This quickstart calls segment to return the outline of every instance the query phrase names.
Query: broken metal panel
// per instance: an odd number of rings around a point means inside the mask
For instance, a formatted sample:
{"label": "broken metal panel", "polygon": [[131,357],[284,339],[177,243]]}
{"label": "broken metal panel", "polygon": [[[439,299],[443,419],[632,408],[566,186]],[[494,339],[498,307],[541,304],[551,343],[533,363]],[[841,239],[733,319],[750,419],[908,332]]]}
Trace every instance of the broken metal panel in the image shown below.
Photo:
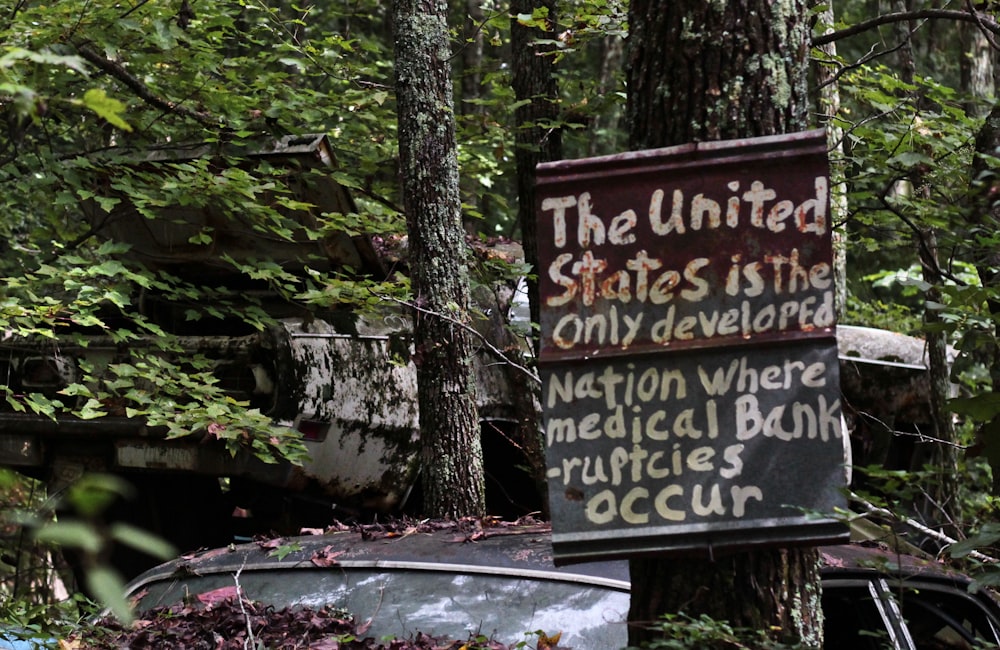
{"label": "broken metal panel", "polygon": [[115,441],[113,461],[111,467],[115,469],[140,470],[171,473],[184,472],[210,476],[251,477],[264,484],[283,486],[292,485],[295,479],[292,468],[286,464],[265,463],[245,450],[234,457],[227,453],[221,453],[218,446],[177,441],[167,441],[157,438],[147,438],[142,440],[123,439]]}
{"label": "broken metal panel", "polygon": [[[931,398],[933,392],[927,355],[927,343],[922,339],[891,331],[858,326],[838,326],[838,341],[841,370],[841,388],[852,448],[853,461],[858,467],[875,466],[893,470],[918,470],[929,460],[932,446],[924,444],[936,429]],[[957,352],[949,347],[946,358],[949,365],[955,362]],[[959,385],[950,384],[951,397],[959,395]],[[856,481],[863,484],[865,475],[856,475]]]}
{"label": "broken metal panel", "polygon": [[[284,425],[300,430],[311,458],[303,466],[265,465],[241,454],[234,458],[200,436],[165,442],[165,428],[149,429],[142,419],[111,416],[88,420],[62,416],[56,421],[44,416],[13,412],[0,401],[0,464],[40,468],[72,447],[74,455],[89,452],[106,467],[249,477],[259,483],[300,491],[309,485],[335,502],[382,509],[398,507],[417,479],[419,452],[419,417],[416,368],[412,362],[408,318],[394,309],[373,318],[354,317],[337,326],[320,319],[286,319],[270,330],[243,336],[186,336],[176,338],[183,356],[198,354],[212,360],[220,388]],[[86,359],[98,379],[114,380],[111,364],[131,361],[131,350],[155,351],[152,341],[131,341],[126,347],[104,336],[87,336],[85,347],[68,341],[52,342],[7,341],[0,367],[14,391],[43,388],[65,402],[73,399],[57,392],[82,378],[77,363]],[[484,418],[511,417],[512,387],[502,365],[484,350],[476,357],[479,405]]]}
{"label": "broken metal panel", "polygon": [[[394,358],[389,334],[350,335],[341,333],[326,321],[290,319],[281,322],[285,332],[281,342],[289,358],[279,361],[277,382],[295,389],[293,395],[296,412],[327,420],[364,421],[375,428],[382,427],[415,429],[418,423],[416,392],[416,373],[408,358]],[[279,419],[288,414],[276,413]]]}
{"label": "broken metal panel", "polygon": [[539,165],[536,191],[540,258],[546,262],[538,274],[542,303],[540,358],[543,362],[805,338],[832,337],[835,318],[828,242],[830,227],[826,145],[822,130],[792,135],[696,144]]}
{"label": "broken metal panel", "polygon": [[397,506],[415,479],[419,446],[416,371],[409,359],[394,356],[389,334],[346,335],[341,333],[324,321],[287,320],[281,324],[286,333],[283,344],[287,358],[279,362],[278,382],[294,387],[292,403],[296,412],[279,414],[279,423],[301,428],[304,417],[317,434],[306,440],[311,458],[295,471],[307,479],[316,481],[328,496],[357,503],[358,499],[375,502],[360,504],[370,507]]}
{"label": "broken metal panel", "polygon": [[[896,332],[869,327],[838,325],[837,334],[839,352],[843,361],[854,361],[867,364],[879,364],[898,367],[902,369],[923,370],[928,369],[927,344],[924,340]],[[956,351],[950,346],[947,351],[947,360],[950,365],[955,361]]]}
{"label": "broken metal panel", "polygon": [[659,553],[744,547],[781,541],[791,543],[826,542],[844,537],[845,526],[830,516],[844,501],[838,488],[844,483],[843,445],[835,350],[812,341],[798,341],[761,356],[756,348],[713,350],[606,360],[599,364],[550,364],[543,367],[549,494],[555,531],[554,542],[558,562],[625,556],[638,551]]}

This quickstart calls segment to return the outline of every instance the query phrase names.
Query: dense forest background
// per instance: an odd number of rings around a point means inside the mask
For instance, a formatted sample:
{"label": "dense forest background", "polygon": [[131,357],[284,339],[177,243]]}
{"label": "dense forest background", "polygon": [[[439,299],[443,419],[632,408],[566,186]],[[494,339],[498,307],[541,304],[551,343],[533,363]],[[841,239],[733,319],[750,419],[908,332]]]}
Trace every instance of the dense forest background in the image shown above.
{"label": "dense forest background", "polygon": [[[207,160],[193,160],[152,175],[135,164],[136,158],[188,143],[215,145],[235,160],[261,140],[315,133],[327,134],[337,160],[333,178],[353,193],[355,211],[320,214],[307,235],[319,239],[329,232],[366,233],[396,251],[407,238],[400,178],[392,11],[388,3],[374,0],[340,3],[148,1],[43,3],[15,0],[0,15],[0,278],[0,338],[53,340],[72,330],[98,331],[119,342],[155,337],[162,352],[190,330],[238,321],[251,330],[273,318],[272,304],[246,305],[248,290],[262,287],[296,311],[366,310],[385,300],[412,300],[405,261],[384,277],[361,278],[340,269],[293,272],[272,260],[221,258],[223,272],[241,279],[237,289],[215,287],[200,274],[180,275],[128,256],[128,245],[108,234],[105,220],[125,200],[152,224],[165,206],[220,205],[277,243],[300,236],[286,214],[297,207],[288,172],[265,165],[215,167]],[[1000,536],[993,523],[1000,463],[1000,405],[993,388],[1000,375],[1000,235],[996,210],[1000,109],[995,108],[1000,30],[991,4],[880,0],[817,5],[811,11],[810,126],[827,128],[837,191],[834,200],[842,266],[841,323],[886,329],[926,339],[935,387],[933,430],[904,432],[929,447],[918,465],[857,467],[867,489],[854,503],[882,526],[906,519],[961,545],[953,547],[964,559],[972,547],[988,553]],[[523,241],[531,262],[531,176],[534,162],[617,153],[625,148],[627,4],[615,0],[491,3],[469,0],[448,6],[462,224],[469,241]],[[235,450],[248,447],[265,460],[302,458],[297,437],[246,405],[225,400],[207,374],[182,364],[165,364],[155,350],[119,371],[118,379],[91,393],[84,380],[57,395],[1,387],[9,410],[95,419],[120,408],[180,435],[211,429]],[[61,569],[44,540],[98,549],[110,531],[74,528],[34,534],[56,508],[41,485],[6,470],[0,475],[3,619],[37,626],[51,603],[69,596],[55,591],[50,577]],[[470,277],[474,287],[524,275],[526,265],[478,261]],[[185,305],[172,331],[142,307],[143,291]],[[99,482],[68,495],[77,512],[99,511],[104,495],[128,488]],[[193,249],[213,247],[213,231],[209,227],[184,242]],[[152,543],[141,532],[119,529],[116,534],[139,545]],[[132,389],[140,379],[156,382],[156,395]]]}

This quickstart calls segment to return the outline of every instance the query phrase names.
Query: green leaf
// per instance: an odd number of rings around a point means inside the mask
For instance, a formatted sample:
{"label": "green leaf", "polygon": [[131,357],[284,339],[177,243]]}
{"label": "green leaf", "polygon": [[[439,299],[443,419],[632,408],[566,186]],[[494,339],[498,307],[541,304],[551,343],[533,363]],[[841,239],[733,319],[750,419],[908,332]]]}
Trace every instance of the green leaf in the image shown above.
{"label": "green leaf", "polygon": [[158,536],[139,528],[126,523],[119,522],[112,525],[110,531],[110,536],[117,541],[162,560],[167,560],[177,555],[177,550],[168,542]]}
{"label": "green leaf", "polygon": [[97,599],[105,607],[124,624],[130,624],[133,619],[133,613],[130,605],[125,596],[125,583],[121,576],[111,568],[99,566],[86,570],[85,579],[90,591]]}
{"label": "green leaf", "polygon": [[120,498],[129,498],[133,496],[134,492],[132,485],[122,478],[111,474],[95,473],[89,473],[82,477],[70,487],[66,494],[67,501],[80,516],[93,518],[101,514],[116,500]]}
{"label": "green leaf", "polygon": [[950,399],[947,404],[954,413],[967,416],[982,422],[988,421],[1000,414],[1000,393],[990,392],[969,397]]}
{"label": "green leaf", "polygon": [[115,98],[109,97],[103,89],[93,88],[84,93],[82,104],[103,118],[109,123],[125,131],[132,131],[131,126],[126,122],[122,116],[126,109],[125,104]]}
{"label": "green leaf", "polygon": [[1000,524],[994,523],[987,523],[975,534],[966,539],[952,544],[947,547],[948,553],[954,558],[960,559],[966,557],[972,552],[980,548],[990,547],[1000,540]]}
{"label": "green leaf", "polygon": [[81,550],[87,553],[96,554],[100,552],[104,543],[103,539],[93,525],[82,521],[70,520],[49,523],[36,530],[34,536],[37,541]]}
{"label": "green leaf", "polygon": [[282,544],[271,550],[268,554],[269,557],[275,557],[280,561],[292,553],[303,550],[301,546],[298,542],[288,544]]}
{"label": "green leaf", "polygon": [[77,413],[75,414],[82,419],[87,420],[93,419],[106,416],[107,412],[103,409],[103,405],[97,400],[91,397]]}

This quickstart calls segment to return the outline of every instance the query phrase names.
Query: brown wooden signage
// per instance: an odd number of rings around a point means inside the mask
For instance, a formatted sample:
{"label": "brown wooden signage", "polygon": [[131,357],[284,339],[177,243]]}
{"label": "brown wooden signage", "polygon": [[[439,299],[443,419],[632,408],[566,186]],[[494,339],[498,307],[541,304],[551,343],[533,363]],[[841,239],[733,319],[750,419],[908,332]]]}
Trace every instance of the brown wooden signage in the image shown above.
{"label": "brown wooden signage", "polygon": [[541,353],[549,486],[557,561],[757,544],[823,541],[841,537],[845,530],[827,515],[843,503],[843,433],[841,428],[825,135],[819,131],[784,136],[693,145],[542,165],[538,169],[539,286],[542,300]]}

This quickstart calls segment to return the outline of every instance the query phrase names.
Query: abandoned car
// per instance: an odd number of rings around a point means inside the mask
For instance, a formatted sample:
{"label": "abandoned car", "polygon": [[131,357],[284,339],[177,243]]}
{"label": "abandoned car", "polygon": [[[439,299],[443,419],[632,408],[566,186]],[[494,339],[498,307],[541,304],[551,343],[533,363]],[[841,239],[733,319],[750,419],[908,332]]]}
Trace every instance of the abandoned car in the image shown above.
{"label": "abandoned car", "polygon": [[[628,568],[626,562],[597,562],[555,568],[552,561],[550,531],[547,525],[433,526],[414,524],[410,527],[343,531],[240,545],[183,557],[146,572],[129,585],[140,615],[151,608],[186,603],[211,603],[212,598],[240,596],[279,609],[292,606],[331,607],[364,623],[365,636],[411,638],[418,633],[459,641],[480,636],[511,645],[543,634],[577,650],[608,650],[627,646],[629,594]],[[899,554],[877,547],[841,545],[821,549],[826,647],[839,650],[997,647],[1000,642],[1000,606],[987,592],[970,588],[972,581],[936,562]]]}

